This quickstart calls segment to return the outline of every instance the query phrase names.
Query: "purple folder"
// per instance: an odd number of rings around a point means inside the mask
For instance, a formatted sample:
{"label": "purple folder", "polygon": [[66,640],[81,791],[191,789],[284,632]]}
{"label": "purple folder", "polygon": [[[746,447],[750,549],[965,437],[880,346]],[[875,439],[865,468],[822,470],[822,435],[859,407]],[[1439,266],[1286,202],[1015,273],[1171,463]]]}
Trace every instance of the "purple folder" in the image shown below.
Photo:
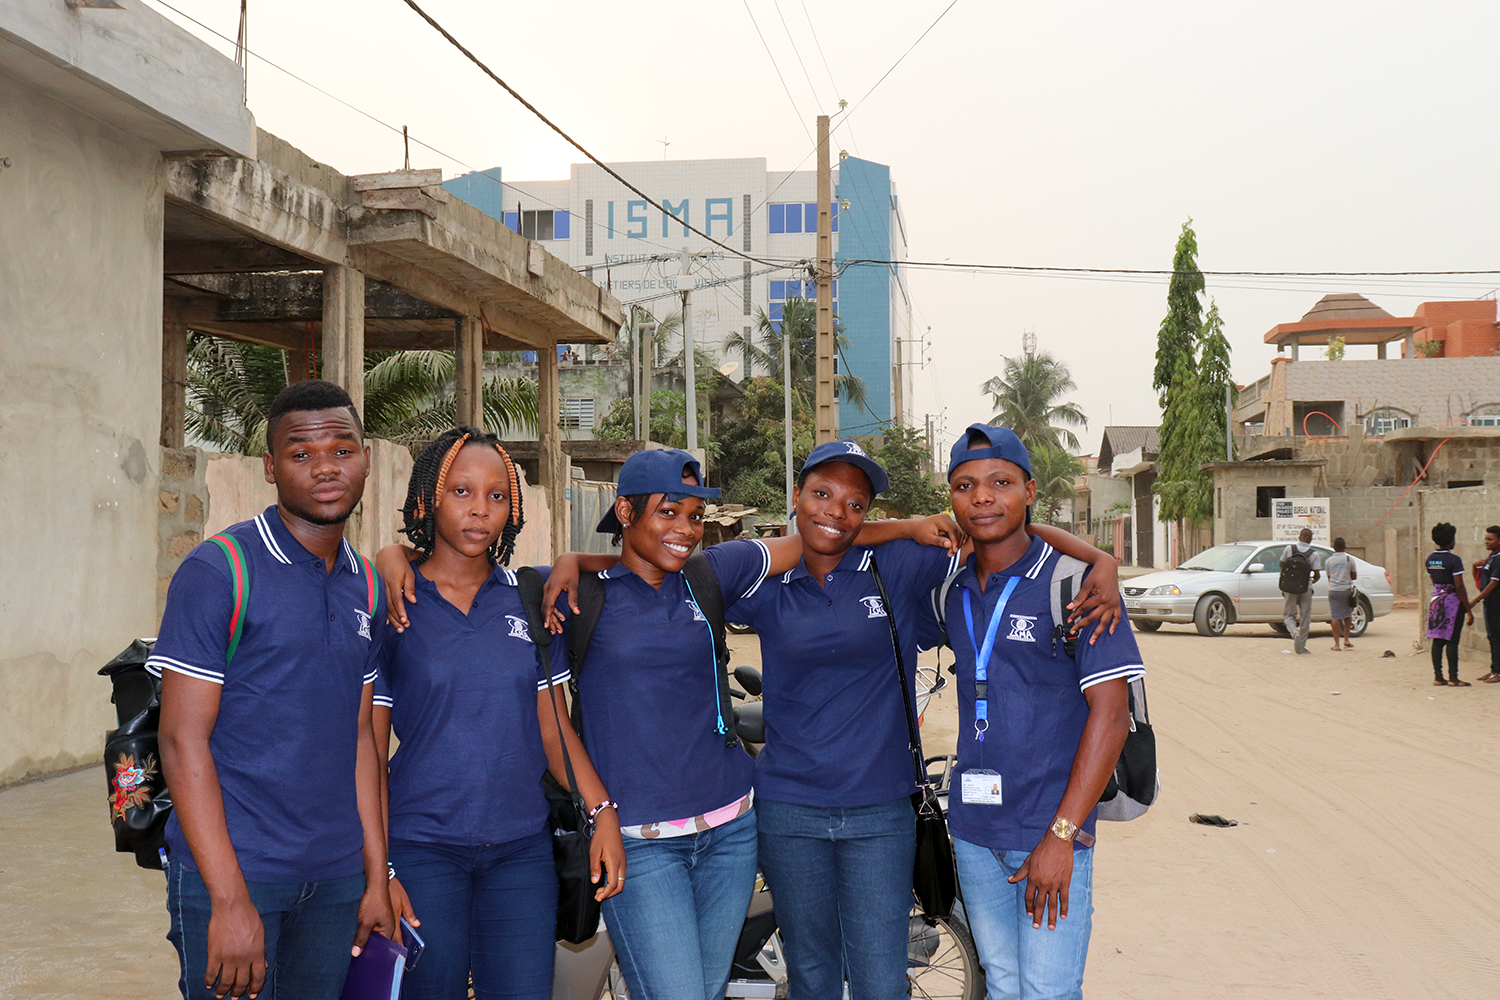
{"label": "purple folder", "polygon": [[372,931],[364,948],[359,955],[351,960],[340,1000],[399,1000],[407,949]]}

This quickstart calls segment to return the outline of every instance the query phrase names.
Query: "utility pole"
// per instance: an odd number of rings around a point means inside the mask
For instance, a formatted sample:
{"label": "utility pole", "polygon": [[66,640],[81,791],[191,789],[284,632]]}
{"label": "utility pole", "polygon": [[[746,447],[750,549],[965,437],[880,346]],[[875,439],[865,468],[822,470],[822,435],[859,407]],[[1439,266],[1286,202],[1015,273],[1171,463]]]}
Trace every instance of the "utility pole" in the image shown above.
{"label": "utility pole", "polygon": [[1234,446],[1232,428],[1232,385],[1226,384],[1225,389],[1225,419],[1226,441],[1226,462],[1234,462]]}
{"label": "utility pole", "polygon": [[632,304],[630,326],[632,339],[630,365],[631,394],[633,403],[633,432],[637,439],[641,439],[641,419],[642,407],[639,389],[640,345],[642,325],[639,306]]}
{"label": "utility pole", "polygon": [[691,302],[691,279],[689,275],[690,254],[687,248],[683,248],[681,258],[681,272],[678,278],[678,286],[682,301],[682,325],[684,341],[684,365],[686,384],[685,396],[686,404],[686,442],[688,452],[695,453],[698,447],[698,433],[695,376],[695,364],[692,325]]}
{"label": "utility pole", "polygon": [[793,457],[793,425],[792,380],[790,337],[786,325],[782,325],[782,359],[783,367],[782,378],[784,386],[784,447],[785,469],[786,505],[788,513],[788,535],[796,533],[795,517],[792,515],[794,486]]}
{"label": "utility pole", "polygon": [[640,422],[637,435],[640,440],[649,440],[651,432],[650,418],[651,408],[651,393],[655,351],[654,339],[658,328],[658,321],[653,317],[649,323],[644,323],[639,337],[636,390],[640,404]]}
{"label": "utility pole", "polygon": [[829,116],[817,116],[817,194],[818,199],[816,293],[816,438],[817,445],[838,439],[838,412],[834,389],[835,345],[833,326],[832,299],[831,200],[832,196],[829,139]]}

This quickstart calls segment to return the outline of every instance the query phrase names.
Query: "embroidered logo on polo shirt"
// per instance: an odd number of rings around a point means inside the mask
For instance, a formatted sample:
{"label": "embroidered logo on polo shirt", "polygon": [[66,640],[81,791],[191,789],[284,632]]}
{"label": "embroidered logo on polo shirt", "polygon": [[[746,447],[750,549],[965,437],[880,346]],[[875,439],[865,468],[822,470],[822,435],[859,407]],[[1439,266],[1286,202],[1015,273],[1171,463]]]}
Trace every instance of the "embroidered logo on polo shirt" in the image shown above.
{"label": "embroidered logo on polo shirt", "polygon": [[532,642],[529,632],[528,623],[526,619],[513,615],[508,615],[504,616],[510,625],[510,631],[507,637],[521,639],[527,642]]}
{"label": "embroidered logo on polo shirt", "polygon": [[691,608],[694,621],[706,621],[706,619],[695,602],[690,599],[686,599],[685,603]]}
{"label": "embroidered logo on polo shirt", "polygon": [[368,640],[372,639],[370,628],[371,624],[371,615],[363,611],[356,609],[355,613],[358,617],[359,624],[357,631],[359,636]]}
{"label": "embroidered logo on polo shirt", "polygon": [[1006,638],[1011,641],[1028,642],[1037,642],[1031,630],[1037,621],[1038,616],[1011,615],[1011,629]]}
{"label": "embroidered logo on polo shirt", "polygon": [[862,603],[868,611],[867,618],[873,618],[888,617],[887,612],[879,596],[868,596],[860,599]]}

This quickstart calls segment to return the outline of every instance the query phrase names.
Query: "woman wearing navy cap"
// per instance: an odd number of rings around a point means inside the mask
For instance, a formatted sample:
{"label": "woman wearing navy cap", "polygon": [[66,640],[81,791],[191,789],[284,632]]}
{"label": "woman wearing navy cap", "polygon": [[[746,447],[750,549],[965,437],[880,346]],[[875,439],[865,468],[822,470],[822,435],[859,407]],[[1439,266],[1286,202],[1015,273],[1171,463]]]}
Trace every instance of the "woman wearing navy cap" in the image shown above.
{"label": "woman wearing navy cap", "polygon": [[567,720],[562,696],[560,726],[549,697],[568,674],[561,643],[554,643],[550,667],[539,663],[509,559],[524,521],[519,484],[512,462],[493,435],[463,426],[444,433],[415,462],[404,512],[404,532],[418,548],[414,570],[400,547],[388,547],[380,557],[390,579],[390,561],[398,555],[415,603],[382,653],[375,695],[374,722],[379,760],[386,760],[392,728],[401,741],[388,774],[388,818],[392,905],[420,927],[427,949],[405,978],[405,1000],[453,1000],[467,996],[472,974],[473,996],[547,998],[551,991],[558,888],[540,776],[547,769],[566,785],[560,740],[566,738],[582,798],[597,815],[592,858],[600,898],[619,892],[626,869],[618,822],[607,793]]}

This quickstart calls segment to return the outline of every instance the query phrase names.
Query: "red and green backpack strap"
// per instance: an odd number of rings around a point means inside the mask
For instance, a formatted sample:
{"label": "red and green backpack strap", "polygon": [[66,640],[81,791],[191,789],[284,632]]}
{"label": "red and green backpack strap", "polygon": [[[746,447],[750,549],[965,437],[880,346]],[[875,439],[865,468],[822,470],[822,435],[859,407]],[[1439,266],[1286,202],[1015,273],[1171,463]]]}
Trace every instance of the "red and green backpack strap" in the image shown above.
{"label": "red and green backpack strap", "polygon": [[208,541],[217,545],[225,556],[229,566],[233,585],[234,603],[230,624],[230,634],[226,654],[226,665],[232,660],[242,636],[249,591],[248,564],[239,540],[226,533],[209,537]]}
{"label": "red and green backpack strap", "polygon": [[358,555],[364,567],[367,580],[367,611],[373,620],[380,596],[380,579],[369,559],[362,554]]}

